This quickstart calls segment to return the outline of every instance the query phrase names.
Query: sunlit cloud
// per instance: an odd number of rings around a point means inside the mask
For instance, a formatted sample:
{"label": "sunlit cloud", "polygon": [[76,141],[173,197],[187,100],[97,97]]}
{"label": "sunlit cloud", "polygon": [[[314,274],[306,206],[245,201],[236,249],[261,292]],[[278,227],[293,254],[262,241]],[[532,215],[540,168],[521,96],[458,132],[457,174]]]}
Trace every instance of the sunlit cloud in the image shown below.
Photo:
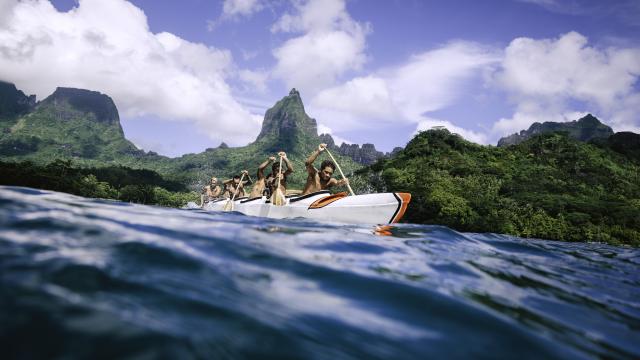
{"label": "sunlit cloud", "polygon": [[103,1],[99,0],[82,0],[68,12],[58,12],[49,1],[21,1],[13,6],[7,20],[0,24],[0,78],[17,84],[20,88],[41,98],[51,94],[57,86],[84,88],[102,92],[112,97],[122,114],[127,117],[151,115],[167,120],[191,122],[200,128],[202,132],[217,142],[223,140],[232,144],[243,144],[253,139],[259,130],[261,117],[251,113],[233,98],[228,80],[236,73],[230,51],[191,42],[167,32],[155,34],[150,31],[144,12],[129,2],[122,0]]}

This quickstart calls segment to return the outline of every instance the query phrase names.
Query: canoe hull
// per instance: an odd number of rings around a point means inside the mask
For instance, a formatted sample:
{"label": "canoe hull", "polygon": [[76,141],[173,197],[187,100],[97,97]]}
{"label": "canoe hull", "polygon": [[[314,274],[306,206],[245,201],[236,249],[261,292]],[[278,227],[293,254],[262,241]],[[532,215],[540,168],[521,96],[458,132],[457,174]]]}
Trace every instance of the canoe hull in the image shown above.
{"label": "canoe hull", "polygon": [[[347,223],[385,224],[398,222],[403,216],[411,197],[409,193],[387,193],[350,196],[343,194],[331,195],[327,190],[303,196],[287,198],[285,206],[273,206],[266,198],[246,199],[241,199],[234,201],[233,210],[248,215],[280,219],[287,218],[306,218],[327,221],[331,221]],[[228,200],[220,200],[205,204],[204,209],[211,211],[221,211]]]}

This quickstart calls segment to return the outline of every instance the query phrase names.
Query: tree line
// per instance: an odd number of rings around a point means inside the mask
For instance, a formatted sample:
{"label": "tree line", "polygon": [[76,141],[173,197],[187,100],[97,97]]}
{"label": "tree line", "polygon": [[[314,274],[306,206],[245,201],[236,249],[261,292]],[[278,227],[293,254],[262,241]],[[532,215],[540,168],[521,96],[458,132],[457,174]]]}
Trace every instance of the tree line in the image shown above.
{"label": "tree line", "polygon": [[173,207],[182,207],[189,201],[197,201],[199,194],[188,190],[183,184],[165,179],[159,174],[150,170],[133,169],[122,166],[115,166],[96,168],[75,166],[71,160],[63,160],[59,159],[45,165],[40,165],[29,161],[19,162],[6,162],[0,161],[0,185],[22,186],[64,192],[86,197],[112,199],[143,204],[149,204]]}
{"label": "tree line", "polygon": [[357,172],[352,184],[362,192],[404,191],[412,193],[413,199],[405,216],[407,222],[429,224],[442,224],[461,231],[502,233],[526,237],[573,241],[592,241],[640,246],[640,163],[634,154],[616,152],[604,142],[596,143],[584,143],[573,139],[564,133],[549,133],[534,137],[518,145],[499,147],[477,145],[445,130],[430,130],[419,134],[394,158],[381,160],[374,165]]}

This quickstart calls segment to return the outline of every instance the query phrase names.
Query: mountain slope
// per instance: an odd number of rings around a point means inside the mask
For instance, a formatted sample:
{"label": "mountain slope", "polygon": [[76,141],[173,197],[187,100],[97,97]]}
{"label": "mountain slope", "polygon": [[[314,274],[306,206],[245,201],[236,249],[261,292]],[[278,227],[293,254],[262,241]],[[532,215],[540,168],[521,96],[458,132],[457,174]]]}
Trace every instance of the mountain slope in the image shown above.
{"label": "mountain slope", "polygon": [[[285,151],[293,164],[295,170],[289,181],[290,185],[294,187],[302,187],[307,177],[304,162],[310,154],[323,140],[318,134],[316,120],[306,114],[302,100],[299,93],[294,89],[266,112],[262,126],[261,131],[255,141],[246,146],[233,148],[223,146],[197,154],[188,154],[176,159],[172,159],[167,168],[156,168],[160,172],[176,174],[182,181],[191,182],[204,180],[211,176],[228,177],[244,169],[249,170],[251,178],[255,177],[258,165],[269,156],[274,156],[279,151]],[[363,166],[355,162],[350,158],[337,154],[333,154],[345,172],[349,173]],[[324,159],[328,155],[322,155],[317,161],[317,165]]]}
{"label": "mountain slope", "polygon": [[11,128],[15,125],[19,118],[32,110],[35,105],[36,100],[35,95],[27,96],[21,91],[16,88],[14,84],[4,82],[0,81],[0,143],[3,138],[11,136]]}
{"label": "mountain slope", "polygon": [[134,163],[146,155],[125,138],[119,119],[118,112],[111,98],[103,94],[86,90],[66,88],[57,88],[54,93],[34,106],[32,110],[22,116],[5,132],[5,136],[0,141],[0,153],[4,156],[14,157],[18,160],[28,159],[38,162],[47,162],[60,158],[70,158],[80,162],[103,163],[115,161],[122,163]]}
{"label": "mountain slope", "polygon": [[523,130],[518,133],[502,138],[498,141],[498,146],[516,145],[536,135],[552,132],[566,132],[573,138],[580,141],[587,142],[594,139],[603,138],[607,138],[614,134],[613,130],[609,127],[601,123],[597,118],[589,114],[578,120],[564,123],[554,122],[534,123],[527,130]]}
{"label": "mountain slope", "polygon": [[[273,156],[279,151],[286,151],[295,168],[289,184],[295,187],[301,187],[307,177],[303,162],[322,140],[318,135],[316,121],[307,115],[299,93],[294,89],[266,112],[260,134],[253,143],[242,147],[230,148],[226,145],[197,154],[188,154],[178,158],[169,158],[137,149],[134,144],[126,139],[121,126],[117,109],[111,98],[101,93],[81,89],[59,88],[44,100],[36,104],[34,97],[27,97],[12,85],[0,86],[0,114],[6,114],[0,121],[3,131],[0,140],[0,157],[6,160],[19,161],[28,160],[43,164],[59,159],[70,159],[83,166],[101,166],[124,165],[134,168],[155,170],[170,179],[197,187],[212,176],[229,177],[247,168],[253,178],[259,164],[269,156]],[[350,172],[363,166],[336,153],[335,156],[346,172]]]}
{"label": "mountain slope", "polygon": [[445,130],[429,130],[414,137],[406,147],[391,159],[387,159],[361,171],[352,183],[373,186],[376,191],[404,191],[412,193],[413,198],[405,217],[409,222],[445,225],[462,231],[499,233],[538,238],[577,241],[601,241],[611,243],[640,245],[640,165],[623,155],[608,148],[576,140],[563,133],[543,133],[514,146],[498,147],[477,145]]}

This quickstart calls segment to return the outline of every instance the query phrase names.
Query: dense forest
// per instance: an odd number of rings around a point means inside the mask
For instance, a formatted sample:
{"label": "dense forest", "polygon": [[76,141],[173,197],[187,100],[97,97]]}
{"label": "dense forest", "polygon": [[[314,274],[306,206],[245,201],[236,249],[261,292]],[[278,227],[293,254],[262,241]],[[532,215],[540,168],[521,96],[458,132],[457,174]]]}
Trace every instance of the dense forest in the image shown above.
{"label": "dense forest", "polygon": [[430,130],[419,134],[392,159],[384,159],[372,166],[359,171],[351,183],[361,191],[407,191],[414,196],[405,218],[408,222],[445,225],[461,231],[503,233],[526,237],[574,241],[596,241],[618,244],[640,245],[640,164],[635,152],[619,143],[610,144],[606,141],[586,143],[570,138],[567,133],[548,133],[537,136],[516,145],[498,147],[477,145],[445,130]]}
{"label": "dense forest", "polygon": [[44,166],[35,164],[31,162],[0,162],[0,185],[24,186],[64,192],[87,197],[96,198],[112,199],[143,204],[152,204],[173,207],[182,207],[189,201],[197,201],[199,194],[188,190],[183,184],[166,180],[155,171],[134,169],[121,166],[115,166],[99,168],[91,168],[79,167],[68,160],[56,160]]}

